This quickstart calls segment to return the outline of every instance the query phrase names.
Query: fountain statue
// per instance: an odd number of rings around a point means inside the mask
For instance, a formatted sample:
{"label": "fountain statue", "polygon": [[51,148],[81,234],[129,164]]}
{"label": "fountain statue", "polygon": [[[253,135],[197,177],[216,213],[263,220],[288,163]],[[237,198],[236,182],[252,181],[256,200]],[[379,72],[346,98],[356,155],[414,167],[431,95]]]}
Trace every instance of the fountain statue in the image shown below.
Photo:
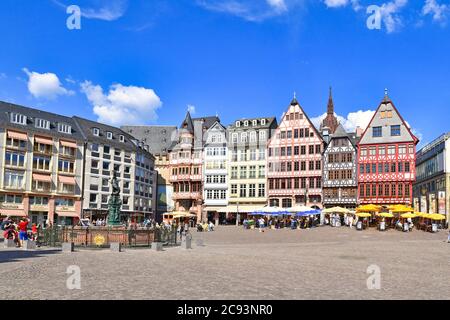
{"label": "fountain statue", "polygon": [[116,175],[116,171],[113,171],[113,176],[111,180],[112,188],[112,193],[109,200],[108,205],[109,216],[108,217],[108,226],[117,226],[121,225],[120,219],[120,215],[122,203],[120,195],[120,189]]}

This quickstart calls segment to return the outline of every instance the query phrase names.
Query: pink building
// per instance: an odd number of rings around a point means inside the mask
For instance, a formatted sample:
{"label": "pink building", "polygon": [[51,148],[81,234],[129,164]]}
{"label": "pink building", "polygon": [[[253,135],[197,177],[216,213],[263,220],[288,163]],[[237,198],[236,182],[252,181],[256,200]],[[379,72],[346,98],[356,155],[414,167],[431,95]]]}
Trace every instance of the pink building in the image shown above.
{"label": "pink building", "polygon": [[320,134],[314,126],[299,104],[295,96],[272,137],[268,143],[268,159],[267,163],[268,171],[268,197],[270,206],[277,206],[287,208],[299,205],[305,205],[318,208],[322,208],[322,155],[324,147],[324,143]]}

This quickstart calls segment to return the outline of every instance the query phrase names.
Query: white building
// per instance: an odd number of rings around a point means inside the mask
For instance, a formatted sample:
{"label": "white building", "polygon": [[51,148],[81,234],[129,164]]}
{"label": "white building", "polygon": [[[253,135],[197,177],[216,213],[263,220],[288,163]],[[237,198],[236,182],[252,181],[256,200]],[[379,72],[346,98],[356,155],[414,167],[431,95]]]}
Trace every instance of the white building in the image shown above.
{"label": "white building", "polygon": [[215,221],[216,225],[225,219],[225,213],[222,213],[223,217],[220,217],[220,211],[224,211],[228,205],[227,192],[227,151],[227,129],[217,120],[207,131],[205,137],[206,140],[204,146],[204,162],[203,171],[204,183],[203,187],[204,203],[204,211],[205,209],[209,221]]}

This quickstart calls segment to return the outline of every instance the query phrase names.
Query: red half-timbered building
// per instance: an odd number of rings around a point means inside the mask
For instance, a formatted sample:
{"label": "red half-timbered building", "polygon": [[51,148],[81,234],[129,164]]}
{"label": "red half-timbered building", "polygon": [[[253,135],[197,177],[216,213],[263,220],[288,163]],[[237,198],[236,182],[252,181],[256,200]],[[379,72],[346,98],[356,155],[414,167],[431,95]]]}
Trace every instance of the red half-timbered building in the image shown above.
{"label": "red half-timbered building", "polygon": [[412,187],[416,177],[415,162],[416,146],[419,140],[415,136],[396,108],[386,92],[385,96],[375,113],[358,144],[358,204],[367,204],[371,203],[380,205],[403,204],[412,205]]}

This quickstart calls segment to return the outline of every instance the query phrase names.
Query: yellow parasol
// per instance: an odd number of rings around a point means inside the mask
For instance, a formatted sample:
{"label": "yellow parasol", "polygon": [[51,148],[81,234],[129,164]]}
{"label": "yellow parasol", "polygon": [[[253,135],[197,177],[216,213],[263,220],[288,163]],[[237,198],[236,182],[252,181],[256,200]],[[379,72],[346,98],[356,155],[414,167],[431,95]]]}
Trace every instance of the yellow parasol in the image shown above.
{"label": "yellow parasol", "polygon": [[350,210],[345,208],[339,207],[335,207],[331,208],[325,209],[321,212],[326,213],[341,213],[343,214],[348,213],[346,214],[350,213]]}
{"label": "yellow parasol", "polygon": [[416,214],[410,213],[404,213],[406,214],[402,214],[401,217],[402,218],[416,218],[417,216]]}
{"label": "yellow parasol", "polygon": [[415,212],[416,216],[425,218],[429,216],[429,214],[427,213],[419,212]]}
{"label": "yellow parasol", "polygon": [[391,213],[380,213],[379,216],[381,217],[388,218],[392,218],[395,216]]}
{"label": "yellow parasol", "polygon": [[389,210],[395,213],[410,213],[414,212],[414,208],[410,207],[411,206],[401,205],[393,205],[388,207]]}
{"label": "yellow parasol", "polygon": [[364,213],[363,212],[355,214],[359,217],[360,217],[364,218],[369,217],[373,216],[369,213]]}
{"label": "yellow parasol", "polygon": [[364,205],[360,206],[355,210],[358,212],[363,212],[361,213],[368,212],[377,212],[381,211],[381,206],[379,206],[372,204],[367,204],[369,205]]}
{"label": "yellow parasol", "polygon": [[441,214],[430,214],[427,218],[431,219],[432,220],[438,221],[443,220],[445,220],[445,216]]}

